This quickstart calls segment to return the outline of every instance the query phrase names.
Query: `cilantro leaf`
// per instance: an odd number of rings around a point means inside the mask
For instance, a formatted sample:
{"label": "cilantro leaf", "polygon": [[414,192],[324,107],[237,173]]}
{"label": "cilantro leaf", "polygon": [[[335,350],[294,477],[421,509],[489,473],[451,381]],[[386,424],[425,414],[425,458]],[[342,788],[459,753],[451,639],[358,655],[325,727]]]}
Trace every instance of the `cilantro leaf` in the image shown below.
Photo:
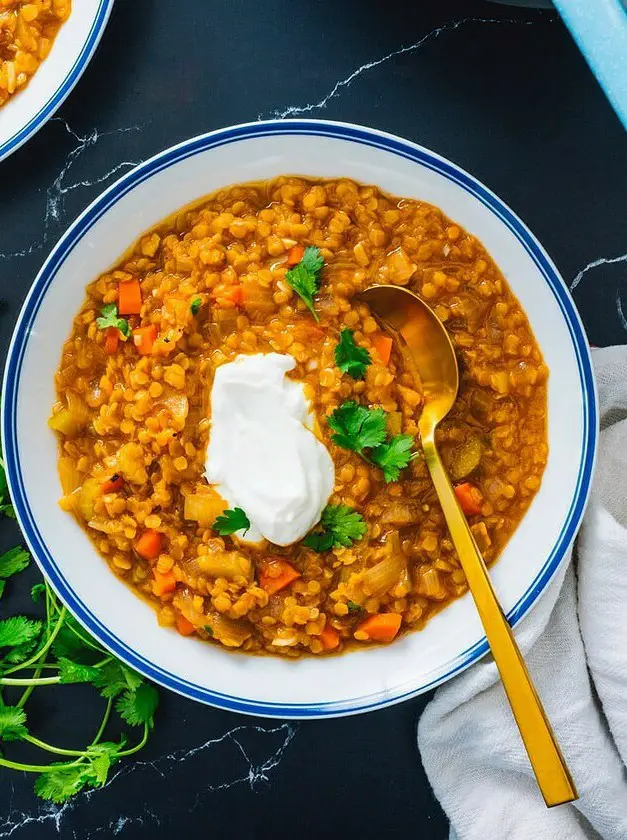
{"label": "cilantro leaf", "polygon": [[29,565],[30,559],[29,552],[19,546],[9,550],[0,556],[0,578],[8,578],[15,574],[24,570]]}
{"label": "cilantro leaf", "polygon": [[26,714],[21,708],[9,706],[0,706],[0,740],[11,741],[15,741],[22,740],[28,733],[26,725]]}
{"label": "cilantro leaf", "polygon": [[98,674],[92,681],[95,686],[100,689],[102,696],[108,699],[116,697],[124,691],[129,690],[134,691],[142,684],[142,677],[133,670],[118,660],[112,659],[107,664],[98,668]]}
{"label": "cilantro leaf", "polygon": [[354,379],[363,379],[367,366],[371,364],[371,356],[367,349],[360,347],[355,343],[353,330],[346,328],[341,330],[339,340],[334,351],[335,362],[338,368],[344,373],[346,373]]}
{"label": "cilantro leaf", "polygon": [[41,631],[42,625],[41,621],[28,619],[22,616],[16,616],[0,621],[0,647],[15,647],[27,644],[37,639]]}
{"label": "cilantro leaf", "polygon": [[360,405],[353,401],[347,401],[338,407],[328,418],[329,425],[335,433],[331,439],[338,445],[361,454],[364,449],[378,446],[385,440],[387,432],[386,427],[386,415],[382,409],[370,409]]}
{"label": "cilantro leaf", "polygon": [[414,441],[412,436],[404,434],[400,434],[395,436],[389,441],[379,445],[371,451],[370,456],[371,461],[383,470],[384,476],[386,482],[395,481],[398,479],[401,469],[407,466],[411,458],[411,451]]}
{"label": "cilantro leaf", "polygon": [[190,309],[191,313],[195,316],[199,311],[201,307],[202,303],[202,299],[199,297],[195,297],[192,301],[190,305]]}
{"label": "cilantro leaf", "polygon": [[311,246],[305,249],[303,257],[297,265],[287,271],[285,278],[288,283],[301,298],[314,316],[315,320],[319,322],[319,317],[314,308],[314,297],[320,289],[320,274],[324,261],[319,248]]}
{"label": "cilantro leaf", "polygon": [[1,598],[4,592],[6,584],[6,581],[2,579],[0,579],[0,598]]}
{"label": "cilantro leaf", "polygon": [[363,612],[363,607],[355,602],[350,600],[347,602],[347,606],[350,613],[355,614]]}
{"label": "cilantro leaf", "polygon": [[101,310],[101,317],[96,318],[96,323],[99,329],[107,329],[111,327],[116,328],[127,338],[130,333],[130,326],[127,320],[118,316],[117,304],[111,303],[103,306]]}
{"label": "cilantro leaf", "polygon": [[31,589],[31,597],[34,603],[38,603],[45,594],[46,589],[45,584],[39,583],[34,585]]}
{"label": "cilantro leaf", "polygon": [[15,519],[16,517],[9,495],[4,462],[0,457],[0,512],[10,518]]}
{"label": "cilantro leaf", "polygon": [[154,687],[147,683],[143,683],[134,691],[126,690],[119,698],[116,703],[116,709],[126,723],[132,726],[147,725],[152,728],[154,724],[154,714],[158,705],[159,699],[158,693]]}
{"label": "cilantro leaf", "polygon": [[367,528],[362,516],[352,508],[346,505],[328,505],[323,511],[319,525],[309,534],[304,538],[304,544],[316,551],[321,552],[327,551],[334,547],[347,547],[363,537]]}
{"label": "cilantro leaf", "polygon": [[60,682],[63,684],[84,683],[92,683],[99,677],[100,669],[89,665],[78,663],[64,657],[60,657],[58,661]]}
{"label": "cilantro leaf", "polygon": [[42,798],[60,805],[87,787],[101,787],[106,781],[109,770],[119,759],[119,753],[123,745],[104,742],[89,747],[85,754],[88,760],[73,767],[62,763],[58,765],[59,769],[41,774],[37,779],[34,786],[36,794]]}
{"label": "cilantro leaf", "polygon": [[227,509],[220,515],[216,518],[212,527],[219,535],[228,535],[240,530],[248,531],[251,524],[245,512],[238,506],[233,509]]}

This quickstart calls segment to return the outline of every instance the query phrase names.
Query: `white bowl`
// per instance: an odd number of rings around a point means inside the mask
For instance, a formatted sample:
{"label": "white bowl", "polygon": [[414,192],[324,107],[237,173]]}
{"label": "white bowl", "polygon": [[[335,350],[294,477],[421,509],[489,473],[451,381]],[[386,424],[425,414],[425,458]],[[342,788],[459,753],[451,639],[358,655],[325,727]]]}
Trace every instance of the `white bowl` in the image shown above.
{"label": "white bowl", "polygon": [[69,94],[86,68],[98,44],[109,17],[114,0],[73,0],[71,15],[60,29],[49,55],[39,68],[24,90],[13,97],[0,109],[0,161],[12,153],[38,131],[60,106]]}
{"label": "white bowl", "polygon": [[82,302],[86,284],[113,264],[142,232],[183,205],[222,186],[289,173],[325,177],[343,176],[378,186],[392,194],[430,201],[478,237],[499,265],[525,309],[549,367],[549,459],[541,489],[492,573],[497,593],[512,623],[519,621],[536,602],[560,566],[579,526],[590,485],[597,437],[597,404],[588,344],[569,292],[543,248],[513,212],[472,176],[432,152],[397,137],[352,125],[319,121],[286,121],[250,124],[221,130],[187,141],[154,157],[121,178],[82,214],[55,247],[35,281],[18,320],[7,360],[3,402],[2,435],[11,493],[23,532],[44,573],[73,613],[105,646],[146,676],[186,696],[231,710],[280,717],[323,717],[363,712],[392,704],[432,688],[478,660],[487,651],[486,641],[469,595],[457,601],[431,620],[423,631],[410,634],[390,646],[353,652],[344,656],[291,661],[229,653],[219,647],[184,638],[158,626],[153,610],[114,576],[72,517],[58,509],[57,442],[46,423],[55,395],[53,382],[63,342],[70,332],[72,318]]}

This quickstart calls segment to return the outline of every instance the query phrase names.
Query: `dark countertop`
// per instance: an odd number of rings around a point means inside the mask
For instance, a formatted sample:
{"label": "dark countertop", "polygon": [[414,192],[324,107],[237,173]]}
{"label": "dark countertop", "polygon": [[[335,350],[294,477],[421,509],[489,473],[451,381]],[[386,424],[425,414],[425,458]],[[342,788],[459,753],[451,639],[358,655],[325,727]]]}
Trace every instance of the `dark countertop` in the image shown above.
{"label": "dark countertop", "polygon": [[[627,238],[624,213],[627,172],[624,132],[563,26],[553,13],[511,8],[477,0],[389,0],[384,4],[366,0],[268,0],[263,5],[247,0],[179,0],[175,4],[149,0],[118,0],[97,55],[56,119],[0,167],[0,346],[6,349],[22,299],[49,250],[66,226],[116,175],[173,143],[210,129],[263,117],[308,116],[352,121],[395,132],[447,156],[479,177],[517,211],[545,245],[574,291],[591,343],[604,346],[627,339]],[[124,766],[105,789],[81,796],[61,809],[43,803],[32,794],[32,778],[0,771],[0,840],[42,840],[120,836],[126,839],[218,835],[244,840],[267,837],[444,838],[447,822],[433,798],[415,746],[415,723],[429,696],[365,716],[321,722],[291,723],[242,717],[194,704],[163,691],[155,735],[137,761]],[[41,694],[32,713],[62,742],[74,731],[77,719],[96,714],[101,700],[91,691],[74,686]],[[5,520],[0,526],[0,549],[19,540],[17,529]],[[0,618],[18,602],[6,598],[0,605]]]}

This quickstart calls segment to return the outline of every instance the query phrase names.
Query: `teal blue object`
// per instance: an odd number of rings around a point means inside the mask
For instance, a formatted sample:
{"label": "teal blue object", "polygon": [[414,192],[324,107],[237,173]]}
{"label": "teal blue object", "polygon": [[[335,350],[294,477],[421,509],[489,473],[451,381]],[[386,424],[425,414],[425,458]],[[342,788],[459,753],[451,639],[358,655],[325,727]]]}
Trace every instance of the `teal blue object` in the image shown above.
{"label": "teal blue object", "polygon": [[621,0],[554,0],[554,4],[594,73],[625,128],[627,128],[627,8]]}

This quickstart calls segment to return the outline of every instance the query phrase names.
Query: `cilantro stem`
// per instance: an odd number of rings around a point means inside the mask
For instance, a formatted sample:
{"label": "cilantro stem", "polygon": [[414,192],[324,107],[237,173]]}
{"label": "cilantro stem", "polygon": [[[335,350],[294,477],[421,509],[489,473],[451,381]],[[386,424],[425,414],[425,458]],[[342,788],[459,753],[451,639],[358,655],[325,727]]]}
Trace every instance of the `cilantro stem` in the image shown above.
{"label": "cilantro stem", "polygon": [[83,760],[77,759],[76,761],[63,764],[37,765],[19,763],[11,761],[5,758],[0,758],[0,765],[6,768],[25,772],[38,773],[57,772],[61,770],[71,769],[81,764]]}
{"label": "cilantro stem", "polygon": [[98,730],[90,746],[96,745],[100,740],[103,734],[110,717],[111,712],[113,704],[113,699],[109,697],[107,704],[104,715]]}
{"label": "cilantro stem", "polygon": [[120,758],[129,756],[137,752],[143,748],[147,742],[149,734],[149,728],[148,724],[144,724],[144,731],[143,736],[141,740],[138,744],[133,747],[126,750],[122,751],[117,754]]}
{"label": "cilantro stem", "polygon": [[84,751],[63,749],[49,744],[31,735],[26,735],[22,740],[26,741],[46,751],[60,755],[72,757],[80,757],[84,756]]}
{"label": "cilantro stem", "polygon": [[60,681],[60,676],[56,676],[52,677],[23,679],[25,678],[8,678],[4,677],[0,678],[0,685],[15,686],[30,686],[34,687],[38,686],[58,684]]}

